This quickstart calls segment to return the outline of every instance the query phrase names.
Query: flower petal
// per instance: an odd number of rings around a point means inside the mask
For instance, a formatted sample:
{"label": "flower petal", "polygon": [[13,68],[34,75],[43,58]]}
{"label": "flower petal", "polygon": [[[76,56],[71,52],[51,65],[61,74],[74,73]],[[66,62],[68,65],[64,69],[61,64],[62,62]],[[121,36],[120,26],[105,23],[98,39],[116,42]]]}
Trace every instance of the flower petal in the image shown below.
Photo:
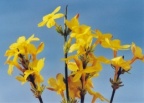
{"label": "flower petal", "polygon": [[9,65],[8,72],[9,75],[12,75],[13,71],[13,69],[14,65]]}
{"label": "flower petal", "polygon": [[57,84],[55,78],[50,78],[48,79],[48,83],[51,87],[55,88]]}
{"label": "flower petal", "polygon": [[80,78],[82,74],[82,72],[77,72],[73,78],[72,81],[75,82],[79,80],[80,80]]}
{"label": "flower petal", "polygon": [[41,42],[37,49],[37,54],[39,54],[42,50],[43,52],[44,47],[44,43],[42,42]]}
{"label": "flower petal", "polygon": [[59,6],[51,13],[53,14],[57,13],[61,8],[61,6]]}
{"label": "flower petal", "polygon": [[68,69],[72,71],[77,71],[79,69],[76,64],[75,62],[68,62]]}
{"label": "flower petal", "polygon": [[63,17],[65,15],[61,13],[57,13],[59,14],[55,14],[53,17],[53,19],[57,19]]}
{"label": "flower petal", "polygon": [[21,76],[18,76],[15,78],[23,84],[26,82],[25,78]]}
{"label": "flower petal", "polygon": [[45,26],[47,22],[48,21],[43,21],[39,23],[38,26],[39,27]]}

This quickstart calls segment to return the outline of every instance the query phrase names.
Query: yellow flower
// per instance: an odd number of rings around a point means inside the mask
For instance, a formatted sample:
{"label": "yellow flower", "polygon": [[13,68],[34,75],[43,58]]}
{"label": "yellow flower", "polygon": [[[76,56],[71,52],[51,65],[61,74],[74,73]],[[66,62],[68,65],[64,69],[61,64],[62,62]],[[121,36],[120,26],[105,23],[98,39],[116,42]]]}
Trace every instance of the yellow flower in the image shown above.
{"label": "yellow flower", "polygon": [[77,50],[77,54],[82,54],[86,52],[91,51],[89,50],[93,48],[92,47],[91,45],[93,37],[91,33],[91,27],[83,24],[84,25],[80,25],[78,19],[79,15],[77,13],[77,15],[70,20],[71,21],[66,20],[66,24],[71,31],[70,37],[73,39],[73,38],[76,39],[74,44],[71,45],[69,49],[69,52],[73,52],[73,51]]}
{"label": "yellow flower", "polygon": [[116,68],[114,69],[119,69],[120,67],[126,71],[129,71],[131,68],[131,66],[129,61],[125,61],[122,56],[118,56],[120,57],[116,57],[111,60],[111,64]]}
{"label": "yellow flower", "polygon": [[[20,64],[17,63],[18,57],[19,52],[15,49],[11,49],[13,50],[7,50],[5,54],[5,56],[8,56],[6,62],[5,63],[9,65],[8,74],[11,75],[13,71],[13,68],[14,66],[18,67],[18,70],[20,66],[17,66]],[[12,56],[14,56],[13,59],[14,60],[10,60]],[[21,68],[20,71],[23,71]]]}
{"label": "yellow flower", "polygon": [[96,43],[100,43],[101,44],[104,40],[105,42],[106,37],[107,39],[111,39],[112,38],[112,34],[109,33],[103,34],[102,33],[100,30],[96,30],[96,33],[94,35],[93,33],[93,37],[97,38],[97,39]]}
{"label": "yellow flower", "polygon": [[68,20],[66,20],[66,24],[71,31],[71,35],[70,36],[74,38],[80,38],[84,36],[86,33],[86,35],[90,33],[90,31],[91,27],[83,24],[84,25],[80,25],[78,20],[79,14],[77,14],[77,15],[73,17],[70,21]]}
{"label": "yellow flower", "polygon": [[29,64],[29,68],[31,69],[25,71],[24,73],[25,75],[24,76],[26,80],[27,78],[30,74],[33,74],[35,79],[36,84],[37,83],[39,83],[43,82],[43,78],[40,74],[40,72],[44,66],[44,64],[45,58],[43,58],[39,60],[36,60],[33,62]]}
{"label": "yellow flower", "polygon": [[63,99],[64,97],[64,93],[63,93],[65,89],[65,86],[64,79],[63,75],[59,73],[58,75],[57,73],[56,79],[54,78],[50,78],[48,79],[48,83],[50,86],[46,88],[53,91],[55,91],[62,96]]}
{"label": "yellow flower", "polygon": [[82,31],[77,30],[79,31],[75,32],[73,32],[71,33],[71,37],[77,39],[74,41],[76,42],[72,44],[69,49],[69,52],[73,52],[73,51],[77,50],[77,54],[82,54],[86,52],[90,52],[92,48],[92,44],[91,46],[93,38],[94,37],[92,37],[90,29],[89,28],[87,32],[86,28],[88,27],[84,28],[86,27],[82,28],[80,26],[79,30],[81,28]]}
{"label": "yellow flower", "polygon": [[135,43],[132,43],[131,48],[131,50],[135,58],[142,59],[144,55],[142,53],[142,49],[138,46],[135,45]]}
{"label": "yellow flower", "polygon": [[70,75],[68,78],[69,90],[69,94],[72,99],[79,98],[80,98],[80,88],[82,88],[81,83],[81,81],[79,80],[75,82],[73,81],[73,77]]}
{"label": "yellow flower", "polygon": [[38,27],[41,27],[45,25],[49,28],[50,28],[56,24],[55,19],[56,19],[60,18],[64,16],[64,14],[60,13],[56,13],[58,12],[59,12],[59,11],[61,7],[59,6],[50,14],[46,15],[43,17],[43,21],[38,24]]}
{"label": "yellow flower", "polygon": [[77,50],[78,55],[79,54],[82,54],[86,52],[87,52],[87,49],[88,51],[91,47],[92,40],[92,36],[91,35],[87,35],[86,37],[86,35],[82,37],[77,39],[76,42],[77,43],[72,44],[70,47],[69,52],[73,52],[73,51]]}
{"label": "yellow flower", "polygon": [[31,36],[26,40],[25,36],[22,36],[18,38],[16,43],[11,44],[9,48],[12,49],[17,49],[19,47],[23,46],[27,44],[31,44],[30,43],[35,41],[39,41],[39,38],[35,37],[34,38],[34,34]]}
{"label": "yellow flower", "polygon": [[117,39],[113,40],[111,40],[107,38],[106,37],[105,41],[104,41],[100,44],[105,48],[109,48],[115,51],[122,50],[128,50],[130,46],[131,45],[121,45],[121,41]]}
{"label": "yellow flower", "polygon": [[81,25],[77,26],[74,26],[72,29],[72,34],[71,32],[70,36],[76,38],[81,38],[82,36],[90,34],[91,27],[86,25]]}
{"label": "yellow flower", "polygon": [[78,22],[79,14],[78,14],[76,15],[69,21],[70,20],[65,20],[66,25],[67,25],[70,30],[73,30],[74,27],[79,26],[79,20]]}
{"label": "yellow flower", "polygon": [[28,44],[35,41],[39,41],[39,38],[35,37],[34,38],[34,34],[31,36],[26,40],[24,39],[26,42]]}
{"label": "yellow flower", "polygon": [[90,62],[84,69],[83,65],[86,65],[81,61],[83,60],[80,60],[77,56],[73,56],[73,58],[70,58],[72,57],[69,58],[74,60],[74,62],[69,61],[67,62],[68,68],[68,69],[72,71],[72,74],[70,75],[73,75],[73,82],[75,82],[79,80],[80,80],[81,76],[84,74],[90,74],[91,75],[92,73],[92,76],[98,76],[99,73],[102,69],[102,67],[99,61],[96,60],[96,59],[92,61],[90,61]]}
{"label": "yellow flower", "polygon": [[8,73],[10,76],[13,72],[13,68],[14,66],[18,68],[22,73],[24,72],[21,66],[16,62],[9,60],[5,62],[8,64],[9,64]]}
{"label": "yellow flower", "polygon": [[23,83],[24,83],[28,80],[30,75],[33,75],[35,84],[41,84],[39,83],[43,82],[43,78],[40,74],[40,72],[44,66],[44,64],[45,58],[43,58],[39,60],[36,60],[30,63],[29,65],[29,69],[24,71],[24,75],[22,76],[17,76],[17,78],[16,79]]}
{"label": "yellow flower", "polygon": [[[41,52],[42,51],[44,47],[44,43],[40,43],[40,45],[36,48],[34,44],[30,43],[36,41],[40,40],[38,39],[40,38],[34,37],[34,34],[27,39],[23,36],[19,37],[16,42],[17,43],[14,43],[10,45],[8,50],[6,51],[5,56],[7,56],[6,64],[9,64],[8,74],[11,75],[13,71],[13,67],[15,66],[16,67],[22,72],[24,72],[24,69],[26,69],[25,67],[27,67],[29,63],[29,59],[33,58],[32,59],[33,61],[37,59],[36,58],[37,54]],[[24,65],[26,66],[22,69],[22,68],[19,62],[22,62],[20,63],[24,66]],[[21,63],[24,61],[22,60],[25,60],[25,63]],[[27,61],[27,65],[26,63]]]}
{"label": "yellow flower", "polygon": [[34,44],[29,44],[26,46],[27,50],[28,53],[31,54],[33,62],[35,59],[36,61],[37,54],[38,54],[43,51],[44,47],[44,43],[42,42],[38,45],[37,49]]}
{"label": "yellow flower", "polygon": [[[34,34],[31,36],[26,40],[27,39],[23,36],[19,37],[17,40],[17,42],[10,45],[9,50],[6,51],[5,56],[8,56],[7,60],[8,60],[13,56],[14,56],[13,61],[17,61],[19,53],[20,54],[22,54],[25,55],[23,54],[28,55],[29,54],[31,49],[27,49],[29,48],[33,47],[32,48],[35,52],[36,47],[32,44],[31,43],[31,42],[38,41],[39,41],[39,38],[35,37],[34,38]],[[40,50],[36,50],[38,51]],[[38,53],[40,52],[36,52]],[[32,47],[29,47],[30,46]]]}
{"label": "yellow flower", "polygon": [[73,79],[74,82],[78,81],[83,73],[84,73],[82,62],[83,61],[79,60],[77,56],[74,56],[73,58],[75,62],[72,62],[68,61],[67,63],[69,71],[70,70],[73,72],[72,75],[75,75]]}

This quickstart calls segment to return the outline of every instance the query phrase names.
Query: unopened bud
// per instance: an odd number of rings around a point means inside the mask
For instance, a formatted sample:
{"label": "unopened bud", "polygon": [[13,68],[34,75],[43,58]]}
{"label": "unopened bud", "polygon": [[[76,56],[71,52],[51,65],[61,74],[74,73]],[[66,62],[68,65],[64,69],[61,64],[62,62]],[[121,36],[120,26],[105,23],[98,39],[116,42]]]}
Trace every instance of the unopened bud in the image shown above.
{"label": "unopened bud", "polygon": [[62,25],[58,25],[57,27],[56,25],[56,30],[59,34],[64,35],[63,30],[61,26]]}

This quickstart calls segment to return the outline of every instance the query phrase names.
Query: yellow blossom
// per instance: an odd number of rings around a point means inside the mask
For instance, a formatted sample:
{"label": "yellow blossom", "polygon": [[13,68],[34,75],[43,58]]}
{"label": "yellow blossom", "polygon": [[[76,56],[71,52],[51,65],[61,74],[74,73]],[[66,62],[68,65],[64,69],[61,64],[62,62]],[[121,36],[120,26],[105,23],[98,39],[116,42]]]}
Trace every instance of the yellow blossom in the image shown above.
{"label": "yellow blossom", "polygon": [[43,21],[38,24],[38,27],[41,27],[45,25],[49,28],[50,28],[56,24],[55,19],[56,19],[60,18],[64,16],[64,14],[60,13],[56,13],[58,12],[59,12],[59,11],[61,7],[59,5],[53,12],[49,14],[44,16],[43,19]]}
{"label": "yellow blossom", "polygon": [[101,43],[102,47],[107,48],[109,48],[113,50],[113,56],[116,57],[117,57],[117,51],[120,50],[128,50],[130,46],[131,45],[121,45],[121,41],[118,39],[110,40],[112,39],[105,38],[105,40]]}
{"label": "yellow blossom", "polygon": [[78,22],[79,14],[75,15],[71,20],[65,20],[66,25],[67,25],[70,30],[73,30],[74,27],[79,26],[79,20]]}
{"label": "yellow blossom", "polygon": [[73,80],[73,76],[71,74],[68,78],[69,90],[69,94],[72,99],[73,99],[77,98],[75,97],[80,98],[80,88],[82,88],[81,83],[81,81],[79,80],[75,82]]}
{"label": "yellow blossom", "polygon": [[27,47],[27,52],[32,55],[32,59],[33,61],[37,59],[36,58],[37,54],[38,54],[43,51],[44,47],[44,43],[42,41],[38,46],[36,49],[35,45],[31,44],[28,44]]}
{"label": "yellow blossom", "polygon": [[111,64],[116,68],[114,69],[119,69],[120,67],[126,71],[129,71],[131,68],[131,66],[129,61],[125,61],[122,56],[118,56],[120,57],[116,57],[111,60]]}
{"label": "yellow blossom", "polygon": [[96,60],[90,61],[91,64],[88,64],[85,68],[82,66],[86,64],[82,64],[84,63],[76,56],[73,56],[73,58],[74,62],[69,61],[67,62],[68,68],[68,69],[72,71],[72,74],[70,75],[73,75],[73,82],[74,82],[78,81],[83,74],[88,74],[94,76],[98,76],[98,73],[102,70],[102,66],[101,66],[100,62],[99,62]]}
{"label": "yellow blossom", "polygon": [[34,77],[34,82],[37,84],[41,84],[39,83],[43,82],[43,78],[40,74],[41,69],[44,67],[44,62],[45,58],[41,58],[43,59],[33,61],[33,62],[29,64],[29,69],[24,71],[24,75],[22,76],[18,76],[16,79],[23,83],[27,81],[28,80],[30,75],[33,75]]}
{"label": "yellow blossom", "polygon": [[118,39],[111,40],[107,38],[106,37],[105,41],[104,41],[100,44],[105,48],[109,48],[115,51],[122,50],[128,50],[130,46],[131,45],[121,45],[121,41]]}
{"label": "yellow blossom", "polygon": [[16,79],[22,83],[20,84],[23,84],[27,82],[27,80],[22,76],[16,76]]}
{"label": "yellow blossom", "polygon": [[79,14],[77,14],[77,15],[73,17],[70,21],[68,20],[66,20],[66,24],[71,31],[71,32],[70,36],[74,38],[79,38],[83,37],[83,35],[87,34],[85,35],[89,34],[91,27],[83,24],[81,25],[80,25],[78,20]]}
{"label": "yellow blossom", "polygon": [[73,27],[70,37],[71,35],[71,37],[80,38],[84,35],[85,35],[89,34],[91,27],[86,25],[81,25]]}
{"label": "yellow blossom", "polygon": [[44,64],[45,58],[41,58],[43,59],[36,60],[33,62],[29,64],[29,68],[30,68],[32,69],[27,72],[26,70],[24,73],[25,74],[24,77],[27,78],[31,73],[35,75],[34,78],[35,76],[35,81],[36,83],[40,83],[43,82],[43,78],[40,74],[40,72],[44,66]]}
{"label": "yellow blossom", "polygon": [[72,44],[70,47],[69,52],[73,52],[73,50],[74,52],[76,49],[78,54],[82,54],[86,52],[86,50],[90,48],[91,47],[92,37],[93,36],[84,36],[86,37],[82,37],[76,40],[76,43]]}
{"label": "yellow blossom", "polygon": [[9,48],[12,49],[16,49],[21,46],[23,46],[27,44],[31,44],[30,43],[35,41],[39,41],[39,38],[35,37],[34,38],[34,34],[31,36],[26,40],[25,36],[22,36],[18,38],[16,43],[11,44]]}
{"label": "yellow blossom", "polygon": [[[38,39],[40,38],[34,37],[34,34],[27,39],[23,36],[19,37],[16,42],[10,45],[8,50],[6,51],[5,56],[7,56],[8,57],[5,63],[8,64],[9,64],[8,74],[10,75],[11,73],[12,75],[13,69],[14,66],[18,68],[21,72],[24,72],[24,69],[26,69],[27,69],[29,63],[29,59],[33,58],[32,59],[33,61],[37,59],[36,58],[37,54],[41,52],[42,51],[44,47],[44,43],[40,43],[40,45],[36,48],[34,44],[30,43],[32,42],[40,40]],[[20,62],[22,63],[20,64],[22,65],[20,65],[19,61]],[[20,66],[24,66],[24,68]]]}
{"label": "yellow blossom", "polygon": [[[12,56],[14,56],[13,61],[17,61],[18,57],[19,54],[23,54],[27,55],[32,52],[29,51],[31,51],[30,47],[31,48],[35,51],[36,47],[32,44],[31,43],[31,42],[36,41],[40,40],[38,39],[40,38],[34,37],[34,34],[31,36],[26,40],[27,39],[23,36],[22,36],[18,38],[16,43],[14,43],[9,46],[9,50],[6,51],[5,56],[8,56],[8,60],[7,58],[8,61]],[[38,51],[38,49],[36,50]],[[40,52],[36,52],[38,53]]]}
{"label": "yellow blossom", "polygon": [[131,50],[135,58],[142,59],[144,55],[142,53],[142,49],[138,46],[135,45],[135,43],[132,43],[131,48]]}
{"label": "yellow blossom", "polygon": [[103,33],[99,30],[96,30],[96,32],[97,33],[93,34],[93,37],[97,38],[96,43],[95,41],[96,44],[100,43],[101,44],[104,40],[105,42],[106,37],[107,39],[111,39],[112,38],[112,34],[108,33],[102,34]]}
{"label": "yellow blossom", "polygon": [[13,70],[14,66],[18,68],[22,73],[24,72],[21,66],[16,62],[9,60],[5,62],[8,64],[9,64],[8,73],[10,76],[13,72]]}
{"label": "yellow blossom", "polygon": [[91,33],[91,27],[83,24],[81,25],[79,24],[78,17],[80,15],[77,15],[70,20],[71,21],[66,20],[66,24],[71,31],[70,37],[75,39],[75,43],[70,46],[69,51],[69,52],[73,52],[73,51],[77,50],[77,54],[82,54],[88,52],[86,51],[91,51],[89,50],[93,48],[92,47],[91,45],[93,37]]}
{"label": "yellow blossom", "polygon": [[63,99],[64,97],[64,93],[63,93],[65,89],[65,86],[64,79],[63,75],[59,73],[58,75],[57,73],[56,79],[54,78],[49,78],[48,81],[49,86],[46,88],[53,91],[55,91],[62,96]]}

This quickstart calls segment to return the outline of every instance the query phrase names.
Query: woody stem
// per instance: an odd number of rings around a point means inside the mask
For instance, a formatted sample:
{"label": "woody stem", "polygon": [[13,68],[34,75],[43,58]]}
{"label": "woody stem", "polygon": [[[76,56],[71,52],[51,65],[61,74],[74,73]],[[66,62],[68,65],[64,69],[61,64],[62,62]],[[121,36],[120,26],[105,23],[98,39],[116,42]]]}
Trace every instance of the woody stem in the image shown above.
{"label": "woody stem", "polygon": [[[68,82],[68,72],[67,63],[65,61],[65,78],[66,90],[66,94],[67,102],[70,100],[69,97]],[[65,27],[64,30],[64,45],[67,41],[67,37],[68,33],[67,32],[68,29],[65,23],[64,26]],[[69,6],[66,6],[65,18],[64,18],[66,21],[67,17],[67,7]],[[64,54],[65,59],[66,57],[67,59],[68,54],[66,51]]]}
{"label": "woody stem", "polygon": [[[37,87],[34,81],[34,77],[31,75],[29,75],[29,80],[32,84],[35,89],[37,88]],[[41,96],[42,95],[38,96],[39,102],[42,103],[43,103],[43,101]]]}
{"label": "woody stem", "polygon": [[85,95],[85,91],[84,87],[85,83],[85,75],[83,73],[81,79],[82,89],[80,93],[81,99],[81,103],[84,103]]}
{"label": "woody stem", "polygon": [[[117,89],[113,88],[112,95],[111,96],[110,103],[114,102],[113,101],[116,90]],[[117,76],[116,81],[118,81],[121,74],[121,69],[120,67],[117,73]]]}
{"label": "woody stem", "polygon": [[[85,96],[86,92],[85,87],[86,77],[87,76],[83,73],[81,77],[81,81],[82,87],[80,94],[81,98],[81,103],[84,103]],[[83,60],[82,64],[83,62],[83,68],[84,70],[87,66],[87,64],[86,60]],[[85,54],[86,57],[88,54]]]}
{"label": "woody stem", "polygon": [[[67,63],[65,61],[65,77],[66,89],[66,93],[67,101],[69,101],[69,96],[68,83],[68,74]],[[64,37],[64,42],[68,41],[67,40],[67,36]],[[67,58],[67,54],[68,56],[67,51],[64,55],[65,58]]]}
{"label": "woody stem", "polygon": [[[22,65],[25,69],[22,71],[28,70],[28,62],[29,64],[28,60],[25,60],[27,59],[23,56],[25,55],[19,54],[19,57]],[[34,79],[35,79],[33,75],[29,75],[28,80],[33,86],[36,90],[37,89],[37,85],[35,84]],[[39,102],[42,103],[43,103],[43,101],[41,97],[42,96],[38,96]]]}

